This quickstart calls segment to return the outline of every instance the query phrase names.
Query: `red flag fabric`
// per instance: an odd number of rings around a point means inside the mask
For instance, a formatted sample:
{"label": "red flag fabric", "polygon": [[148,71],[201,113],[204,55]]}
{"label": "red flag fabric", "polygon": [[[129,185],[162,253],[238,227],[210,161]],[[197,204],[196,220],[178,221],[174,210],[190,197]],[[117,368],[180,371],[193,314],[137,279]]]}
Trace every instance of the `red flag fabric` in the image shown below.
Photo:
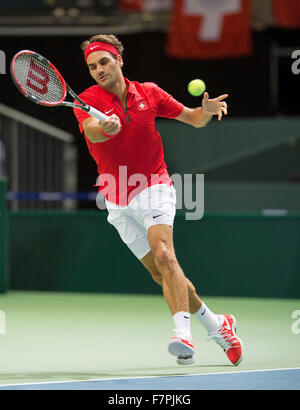
{"label": "red flag fabric", "polygon": [[166,50],[169,56],[180,58],[203,59],[214,59],[238,57],[245,56],[251,54],[252,49],[251,32],[251,21],[250,0],[174,0],[171,21]]}
{"label": "red flag fabric", "polygon": [[125,10],[140,11],[149,11],[147,12],[156,11],[166,11],[171,9],[172,0],[120,0],[120,8]]}
{"label": "red flag fabric", "polygon": [[283,28],[297,29],[300,28],[300,0],[295,0],[291,1],[285,0],[273,0],[272,6],[273,10],[273,15],[276,25]]}
{"label": "red flag fabric", "polygon": [[142,6],[143,0],[120,0],[120,8],[126,10],[131,10],[138,11],[142,10]]}

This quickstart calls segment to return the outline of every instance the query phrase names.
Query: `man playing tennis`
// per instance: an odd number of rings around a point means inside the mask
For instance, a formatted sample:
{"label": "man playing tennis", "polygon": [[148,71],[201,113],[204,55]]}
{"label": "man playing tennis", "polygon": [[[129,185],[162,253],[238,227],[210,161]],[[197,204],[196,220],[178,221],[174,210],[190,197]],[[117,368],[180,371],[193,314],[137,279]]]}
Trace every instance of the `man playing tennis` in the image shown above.
{"label": "man playing tennis", "polygon": [[176,258],[173,242],[173,225],[176,209],[176,193],[168,173],[164,159],[161,138],[155,127],[155,117],[164,117],[184,122],[198,128],[206,126],[215,114],[220,121],[227,113],[226,94],[210,100],[208,93],[204,94],[202,106],[192,109],[184,106],[154,83],[140,83],[127,80],[122,73],[123,61],[122,57],[123,47],[119,40],[114,35],[97,35],[82,43],[81,47],[90,73],[96,84],[85,90],[79,97],[88,104],[108,115],[108,120],[99,121],[82,110],[74,109],[79,125],[80,130],[84,135],[90,153],[98,165],[100,192],[104,193],[108,215],[108,220],[118,231],[121,238],[150,273],[155,281],[162,286],[163,293],[174,320],[174,336],[169,340],[168,351],[176,357],[179,364],[194,364],[194,348],[190,328],[190,313],[208,330],[208,338],[214,340],[224,349],[230,362],[238,366],[243,356],[243,346],[241,341],[236,335],[236,321],[232,315],[218,315],[213,313],[198,296],[192,283],[187,279]]}

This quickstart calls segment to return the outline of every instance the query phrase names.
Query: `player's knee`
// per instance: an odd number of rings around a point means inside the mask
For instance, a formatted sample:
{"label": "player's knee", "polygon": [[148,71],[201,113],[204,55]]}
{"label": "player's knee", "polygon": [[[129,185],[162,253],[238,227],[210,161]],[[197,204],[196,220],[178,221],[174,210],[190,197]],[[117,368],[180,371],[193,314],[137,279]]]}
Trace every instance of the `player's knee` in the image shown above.
{"label": "player's knee", "polygon": [[157,284],[162,285],[162,276],[161,274],[157,272],[158,273],[151,273],[152,277],[152,278]]}
{"label": "player's knee", "polygon": [[157,250],[155,251],[154,256],[155,263],[160,273],[163,275],[167,273],[171,273],[174,269],[177,262],[174,253],[166,248],[167,247],[159,246]]}
{"label": "player's knee", "polygon": [[198,296],[197,295],[195,287],[188,281],[188,294],[190,299],[196,299],[194,298]]}

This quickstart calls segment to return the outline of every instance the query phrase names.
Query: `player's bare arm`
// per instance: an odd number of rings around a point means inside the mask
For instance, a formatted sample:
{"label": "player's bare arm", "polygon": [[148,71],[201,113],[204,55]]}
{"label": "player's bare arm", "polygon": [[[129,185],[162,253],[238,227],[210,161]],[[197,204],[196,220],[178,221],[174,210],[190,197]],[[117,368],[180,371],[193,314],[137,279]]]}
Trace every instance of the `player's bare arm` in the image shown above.
{"label": "player's bare arm", "polygon": [[[93,143],[98,143],[107,141],[109,138],[105,134],[109,135],[115,135],[121,130],[121,126],[119,118],[115,115],[111,115],[107,120],[100,121],[92,117],[85,119],[82,124],[86,137]],[[103,130],[105,133],[103,135]]]}
{"label": "player's bare arm", "polygon": [[229,94],[224,94],[213,99],[209,99],[209,95],[206,91],[203,98],[201,107],[193,108],[184,107],[182,113],[175,119],[180,121],[191,125],[197,128],[204,127],[209,123],[213,116],[217,114],[219,122],[222,118],[223,114],[227,116],[227,103],[223,100],[227,98]]}

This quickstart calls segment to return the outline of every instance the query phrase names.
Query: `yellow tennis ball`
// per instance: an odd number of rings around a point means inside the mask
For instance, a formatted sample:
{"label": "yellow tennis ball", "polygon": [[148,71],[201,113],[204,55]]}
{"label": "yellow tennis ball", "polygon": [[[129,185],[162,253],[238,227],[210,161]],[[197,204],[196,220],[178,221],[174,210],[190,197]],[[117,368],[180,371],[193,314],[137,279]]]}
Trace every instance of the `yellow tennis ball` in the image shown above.
{"label": "yellow tennis ball", "polygon": [[188,92],[193,96],[199,96],[203,94],[206,88],[206,86],[203,80],[199,79],[195,79],[191,81],[190,81],[188,85]]}

